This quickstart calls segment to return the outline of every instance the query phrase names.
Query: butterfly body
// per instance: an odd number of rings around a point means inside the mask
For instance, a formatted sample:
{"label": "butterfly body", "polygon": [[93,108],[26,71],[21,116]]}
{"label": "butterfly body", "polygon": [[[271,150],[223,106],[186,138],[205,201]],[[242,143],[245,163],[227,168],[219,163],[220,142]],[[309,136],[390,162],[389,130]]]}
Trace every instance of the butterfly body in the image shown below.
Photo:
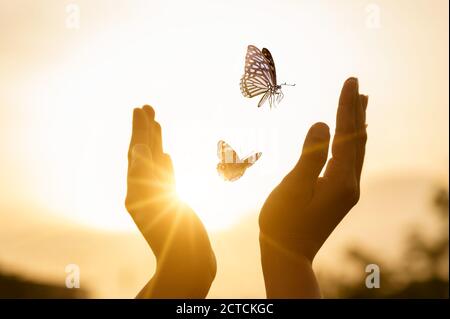
{"label": "butterfly body", "polygon": [[281,89],[282,85],[289,85],[285,83],[281,84],[277,84],[275,64],[272,56],[269,50],[265,48],[261,50],[252,45],[248,45],[245,61],[245,71],[240,82],[240,87],[242,94],[246,97],[251,98],[263,94],[257,106],[260,107],[268,100],[270,106],[281,101],[284,96]]}
{"label": "butterfly body", "polygon": [[217,148],[217,154],[220,161],[216,168],[219,174],[224,180],[229,181],[234,181],[242,177],[246,170],[248,168],[254,164],[261,156],[261,153],[256,153],[241,160],[237,154],[230,145],[223,141],[219,141]]}

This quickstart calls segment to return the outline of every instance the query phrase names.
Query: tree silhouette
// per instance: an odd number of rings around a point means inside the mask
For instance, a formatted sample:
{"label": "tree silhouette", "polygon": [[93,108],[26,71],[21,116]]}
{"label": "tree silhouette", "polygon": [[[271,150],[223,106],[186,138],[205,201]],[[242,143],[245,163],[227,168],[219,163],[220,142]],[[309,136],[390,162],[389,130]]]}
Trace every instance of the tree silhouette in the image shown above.
{"label": "tree silhouette", "polygon": [[359,278],[347,281],[332,276],[322,277],[324,297],[329,298],[449,298],[448,290],[449,286],[448,277],[448,262],[449,240],[448,225],[449,219],[449,195],[447,189],[442,188],[437,190],[434,196],[432,213],[437,223],[436,232],[432,239],[428,238],[417,228],[413,229],[406,237],[406,246],[402,254],[402,262],[397,266],[391,266],[381,262],[373,255],[362,247],[353,247],[348,250],[347,255],[351,263],[364,270],[366,265],[375,263],[381,267],[381,289],[368,289],[365,284],[365,272]]}

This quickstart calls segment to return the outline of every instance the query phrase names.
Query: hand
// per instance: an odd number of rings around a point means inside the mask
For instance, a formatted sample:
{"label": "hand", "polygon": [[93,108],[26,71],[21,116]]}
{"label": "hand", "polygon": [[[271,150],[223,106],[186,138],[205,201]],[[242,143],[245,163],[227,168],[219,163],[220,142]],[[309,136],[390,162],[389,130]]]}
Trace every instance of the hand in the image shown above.
{"label": "hand", "polygon": [[157,261],[157,268],[154,276],[137,297],[158,298],[205,298],[216,273],[216,261],[206,230],[194,211],[176,197],[172,163],[169,155],[163,153],[161,130],[160,125],[154,120],[155,112],[150,106],[134,109],[132,135],[128,155],[128,164],[127,194],[125,204],[128,211],[154,253]]}
{"label": "hand", "polygon": [[365,144],[367,139],[365,118],[368,96],[359,95],[358,80],[350,77],[343,86],[338,107],[336,129],[332,147],[332,157],[327,164],[323,177],[319,176],[327,160],[330,137],[328,125],[316,122],[310,129],[305,140],[301,157],[294,168],[272,192],[267,199],[261,211],[259,220],[262,263],[268,297],[319,297],[320,292],[311,267],[314,256],[331,233],[354,205],[358,202],[360,193],[360,180],[365,151]]}

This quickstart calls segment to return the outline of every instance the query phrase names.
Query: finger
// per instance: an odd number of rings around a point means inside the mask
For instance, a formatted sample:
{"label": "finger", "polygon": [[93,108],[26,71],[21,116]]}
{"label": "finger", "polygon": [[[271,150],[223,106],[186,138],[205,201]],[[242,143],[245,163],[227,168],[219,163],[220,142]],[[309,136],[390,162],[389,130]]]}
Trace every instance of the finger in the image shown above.
{"label": "finger", "polygon": [[164,159],[163,152],[161,127],[159,123],[154,120],[155,116],[155,112],[153,108],[148,105],[144,105],[143,110],[147,117],[150,129],[148,133],[149,139],[149,144],[152,152],[153,158],[156,163],[161,164]]}
{"label": "finger", "polygon": [[359,103],[358,82],[357,78],[348,78],[344,84],[341,92],[336,119],[336,128],[335,135],[333,139],[332,150],[332,157],[324,175],[331,175],[336,172],[336,165],[339,166],[339,172],[346,174],[351,171],[354,171],[356,158],[356,146],[355,142],[356,122],[356,107]]}
{"label": "finger", "polygon": [[153,142],[154,126],[155,120],[154,122],[155,113],[154,109],[150,106],[148,105],[144,105],[143,108],[142,108],[148,120],[149,125],[148,134],[148,144],[151,150],[153,151]]}
{"label": "finger", "polygon": [[368,96],[366,95],[360,94],[359,97],[359,104],[357,105],[356,116],[356,126],[359,131],[361,128],[365,128],[366,112],[368,101]]}
{"label": "finger", "polygon": [[170,156],[169,155],[164,153],[162,157],[161,166],[164,172],[165,178],[165,179],[172,188],[175,184],[174,172],[173,168],[173,164]]}
{"label": "finger", "polygon": [[148,127],[149,127],[148,132],[148,147],[149,145],[151,151],[153,151],[153,144],[152,146],[153,140],[153,128],[155,121],[155,110],[149,105],[147,104],[142,107],[146,116],[149,124]]}
{"label": "finger", "polygon": [[153,120],[154,122],[155,113],[154,109],[149,105],[145,105],[144,104],[143,109],[148,117],[150,124]]}
{"label": "finger", "polygon": [[163,154],[162,139],[161,127],[159,123],[155,121],[152,124],[152,134],[151,138],[152,152],[155,161],[159,162],[158,163],[162,161]]}
{"label": "finger", "polygon": [[128,161],[130,165],[131,159],[131,153],[134,145],[139,144],[148,144],[149,137],[148,133],[149,127],[147,118],[143,110],[139,108],[135,108],[133,112],[133,117],[132,132],[131,139],[129,147],[128,156]]}
{"label": "finger", "polygon": [[167,171],[167,173],[173,175],[173,164],[170,156],[169,155],[164,153],[162,159],[162,165],[165,171]]}
{"label": "finger", "polygon": [[159,180],[161,184],[168,184],[172,186],[174,183],[173,168],[171,159],[168,154],[163,153],[161,132],[161,128],[159,124],[154,120],[155,112],[153,108],[146,104],[143,108],[144,111],[150,124],[149,135],[149,142],[151,149],[153,157],[154,163],[153,171],[155,177]]}
{"label": "finger", "polygon": [[359,99],[359,92],[358,94],[359,87],[358,80],[352,77],[347,79],[343,86],[339,100],[336,123],[336,133],[350,134],[354,132],[355,126],[355,103],[357,103]]}
{"label": "finger", "polygon": [[308,132],[304,143],[301,156],[297,164],[292,171],[293,176],[304,185],[313,185],[315,184],[320,173],[327,160],[330,136],[329,127],[324,123],[319,122],[313,125]]}
{"label": "finger", "polygon": [[358,183],[359,183],[361,175],[365,154],[365,147],[367,139],[366,122],[366,111],[368,103],[368,95],[360,95],[359,98],[360,103],[357,107],[357,132],[356,163],[356,174]]}

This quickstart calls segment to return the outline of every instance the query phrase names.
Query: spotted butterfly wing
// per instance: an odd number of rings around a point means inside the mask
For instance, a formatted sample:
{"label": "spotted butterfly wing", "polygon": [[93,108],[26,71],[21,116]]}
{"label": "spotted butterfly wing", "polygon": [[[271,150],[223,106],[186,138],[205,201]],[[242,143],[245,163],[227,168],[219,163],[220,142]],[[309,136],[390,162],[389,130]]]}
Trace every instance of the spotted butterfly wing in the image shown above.
{"label": "spotted butterfly wing", "polygon": [[246,97],[251,98],[259,95],[264,94],[259,103],[258,108],[266,101],[270,94],[269,90],[270,86],[274,86],[275,84],[270,68],[270,63],[260,50],[256,47],[252,45],[248,45],[245,61],[245,72],[241,79],[240,86],[242,94]]}
{"label": "spotted butterfly wing", "polygon": [[218,143],[217,150],[217,154],[219,159],[219,163],[217,165],[217,170],[219,174],[224,180],[229,181],[234,181],[242,177],[245,172],[245,170],[251,166],[261,157],[262,153],[256,153],[249,156],[241,160],[237,154],[229,144],[221,140]]}
{"label": "spotted butterfly wing", "polygon": [[256,47],[252,45],[248,45],[245,63],[245,72],[241,79],[240,84],[241,91],[244,96],[250,98],[263,94],[263,95],[258,104],[259,108],[268,100],[271,107],[275,100],[281,101],[283,94],[281,91],[281,85],[278,85],[276,81],[276,71],[273,58],[269,50],[265,48],[263,48],[262,52]]}
{"label": "spotted butterfly wing", "polygon": [[273,82],[275,83],[276,86],[276,73],[275,64],[272,56],[269,50],[265,48],[263,48],[262,51],[263,56],[266,58],[270,68],[271,76],[273,78]]}

